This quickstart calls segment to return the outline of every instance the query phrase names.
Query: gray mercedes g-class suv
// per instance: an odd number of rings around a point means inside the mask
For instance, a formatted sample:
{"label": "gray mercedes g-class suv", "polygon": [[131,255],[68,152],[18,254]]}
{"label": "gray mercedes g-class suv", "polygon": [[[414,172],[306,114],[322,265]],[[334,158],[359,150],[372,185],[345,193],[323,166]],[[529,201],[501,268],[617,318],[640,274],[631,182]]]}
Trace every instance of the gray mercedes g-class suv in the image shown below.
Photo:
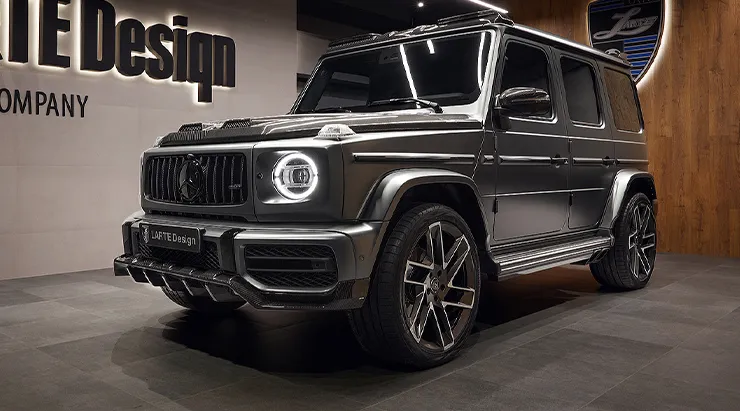
{"label": "gray mercedes g-class suv", "polygon": [[453,358],[474,326],[482,280],[499,280],[567,264],[588,264],[598,283],[620,289],[640,289],[650,281],[656,255],[656,189],[648,165],[643,120],[629,64],[617,57],[517,24],[498,12],[489,11],[442,19],[437,24],[382,35],[370,34],[332,43],[288,115],[190,124],[162,137],[141,158],[141,210],[123,223],[124,254],[115,259],[115,274],[160,287],[169,298],[185,308],[215,313],[234,310],[246,303],[258,309],[347,311],[352,328],[364,349],[382,359],[421,368],[435,366]]}

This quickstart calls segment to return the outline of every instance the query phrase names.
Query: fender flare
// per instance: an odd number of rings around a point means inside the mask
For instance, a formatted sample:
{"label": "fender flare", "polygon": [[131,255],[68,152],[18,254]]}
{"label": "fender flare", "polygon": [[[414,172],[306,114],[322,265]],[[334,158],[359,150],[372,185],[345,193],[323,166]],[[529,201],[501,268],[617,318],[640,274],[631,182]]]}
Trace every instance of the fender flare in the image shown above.
{"label": "fender flare", "polygon": [[606,204],[600,226],[600,229],[611,231],[616,221],[620,214],[623,202],[633,183],[639,180],[648,180],[650,185],[655,190],[654,176],[648,172],[634,169],[624,169],[619,171],[615,177],[614,183],[610,194]]}
{"label": "fender flare", "polygon": [[445,169],[423,169],[418,168],[397,170],[386,175],[376,184],[374,189],[365,202],[358,216],[360,221],[380,221],[387,222],[391,220],[402,198],[409,190],[423,185],[442,184],[450,184],[463,185],[472,190],[477,200],[477,209],[480,216],[485,225],[484,229],[486,246],[490,246],[491,234],[491,227],[483,203],[482,198],[474,181],[468,176]]}
{"label": "fender flare", "polygon": [[[371,267],[375,264],[381,245],[387,233],[391,220],[399,205],[403,196],[413,188],[425,185],[442,184],[456,184],[463,185],[471,189],[477,199],[479,215],[484,225],[481,233],[486,251],[490,249],[492,238],[492,227],[485,212],[481,196],[474,181],[468,176],[445,169],[402,169],[393,171],[380,178],[376,183],[364,203],[357,216],[358,220],[368,222],[382,222],[372,253],[372,261],[368,261]],[[487,260],[488,252],[480,254],[482,262]]]}
{"label": "fender flare", "polygon": [[385,176],[376,184],[375,188],[365,202],[358,217],[362,221],[389,221],[393,215],[404,194],[414,187],[432,184],[462,184],[472,189],[478,200],[481,215],[485,217],[480,194],[474,181],[468,176],[445,169],[420,169],[406,169],[393,171]]}

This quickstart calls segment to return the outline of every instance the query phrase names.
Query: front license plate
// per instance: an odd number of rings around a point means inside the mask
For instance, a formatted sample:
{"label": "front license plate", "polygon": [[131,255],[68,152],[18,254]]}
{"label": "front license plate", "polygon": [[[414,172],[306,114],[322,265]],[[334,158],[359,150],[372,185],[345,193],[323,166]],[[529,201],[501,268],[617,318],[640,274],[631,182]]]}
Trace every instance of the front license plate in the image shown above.
{"label": "front license plate", "polygon": [[142,224],[140,226],[140,234],[142,242],[149,246],[192,252],[197,253],[201,251],[201,233],[200,229],[194,228],[156,225],[152,224]]}

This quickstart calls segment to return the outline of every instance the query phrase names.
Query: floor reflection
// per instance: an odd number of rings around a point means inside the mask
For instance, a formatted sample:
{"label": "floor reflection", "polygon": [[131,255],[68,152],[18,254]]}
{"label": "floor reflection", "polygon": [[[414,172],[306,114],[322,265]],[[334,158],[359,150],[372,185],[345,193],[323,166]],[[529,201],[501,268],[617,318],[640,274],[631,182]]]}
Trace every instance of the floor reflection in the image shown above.
{"label": "floor reflection", "polygon": [[[322,373],[351,369],[377,363],[362,351],[353,336],[345,314],[341,312],[323,313],[261,311],[245,308],[233,314],[219,319],[185,311],[173,316],[162,317],[159,322],[164,326],[163,337],[171,341],[228,361],[265,372]],[[530,276],[524,276],[500,283],[494,282],[484,283],[476,326],[471,339],[471,345],[480,338],[477,334],[555,307],[604,292],[585,270],[579,268],[560,268]]]}

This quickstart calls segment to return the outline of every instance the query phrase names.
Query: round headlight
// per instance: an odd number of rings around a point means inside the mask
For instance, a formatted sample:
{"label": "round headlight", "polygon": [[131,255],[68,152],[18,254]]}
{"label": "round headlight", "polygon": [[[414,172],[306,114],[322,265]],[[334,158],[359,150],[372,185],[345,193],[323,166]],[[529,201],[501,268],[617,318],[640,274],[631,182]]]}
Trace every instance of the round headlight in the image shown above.
{"label": "round headlight", "polygon": [[276,164],[273,171],[273,183],[278,193],[287,199],[297,201],[306,199],[314,192],[318,184],[319,177],[317,168],[315,163],[311,158],[304,154],[300,153],[292,153],[282,157]]}

